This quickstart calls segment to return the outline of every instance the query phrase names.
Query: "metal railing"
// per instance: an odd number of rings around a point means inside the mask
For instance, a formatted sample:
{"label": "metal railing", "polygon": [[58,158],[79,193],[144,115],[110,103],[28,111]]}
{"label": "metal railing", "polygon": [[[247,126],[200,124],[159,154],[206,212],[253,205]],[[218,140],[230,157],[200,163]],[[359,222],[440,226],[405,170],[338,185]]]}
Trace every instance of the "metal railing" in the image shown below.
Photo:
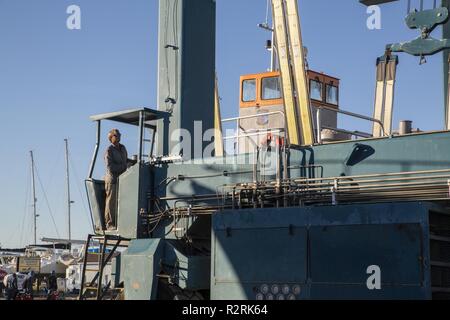
{"label": "metal railing", "polygon": [[[231,136],[227,136],[223,137],[224,143],[228,140],[236,140],[235,153],[239,154],[240,150],[240,141],[242,138],[257,137],[262,135],[277,134],[285,134],[286,141],[288,141],[288,133],[286,125],[285,117],[285,113],[281,111],[275,111],[273,112],[263,113],[254,115],[235,117],[222,120],[222,123],[236,122],[236,128],[237,134]],[[273,115],[281,115],[283,120],[284,128],[268,129],[254,129],[246,130],[241,127],[241,121],[251,119],[262,117],[270,116]],[[256,143],[252,139],[248,139],[254,144],[256,148],[257,147]],[[243,130],[244,134],[241,133]]]}
{"label": "metal railing", "polygon": [[359,114],[351,112],[333,108],[325,106],[318,106],[317,109],[316,119],[317,141],[320,144],[322,144],[322,129],[327,129],[347,134],[354,136],[365,138],[371,138],[372,136],[371,134],[358,131],[349,131],[347,130],[322,126],[321,110],[326,110],[337,113],[342,114],[356,118],[369,121],[374,123],[378,123],[381,126],[384,136],[387,136],[383,123],[379,120],[374,118]]}
{"label": "metal railing", "polygon": [[[240,143],[241,139],[250,137],[259,136],[266,134],[279,134],[284,133],[287,141],[287,145],[289,145],[288,132],[285,119],[285,113],[281,111],[274,111],[276,112],[271,112],[253,115],[229,118],[222,120],[222,123],[236,122],[237,128],[237,134],[230,136],[223,137],[224,143],[228,140],[236,140],[235,152],[240,153]],[[351,131],[322,125],[322,110],[325,110],[349,116],[355,118],[364,120],[379,124],[382,129],[384,136],[387,136],[384,127],[383,122],[377,119],[363,115],[347,111],[324,106],[317,107],[316,121],[317,141],[318,145],[323,143],[322,136],[322,130],[326,129],[362,138],[372,138],[373,136],[369,133],[358,131]],[[246,130],[241,127],[241,121],[251,119],[272,115],[282,115],[284,127],[282,128],[260,130],[256,129]],[[254,144],[255,144],[253,140],[249,139]],[[241,134],[243,130],[244,134]]]}

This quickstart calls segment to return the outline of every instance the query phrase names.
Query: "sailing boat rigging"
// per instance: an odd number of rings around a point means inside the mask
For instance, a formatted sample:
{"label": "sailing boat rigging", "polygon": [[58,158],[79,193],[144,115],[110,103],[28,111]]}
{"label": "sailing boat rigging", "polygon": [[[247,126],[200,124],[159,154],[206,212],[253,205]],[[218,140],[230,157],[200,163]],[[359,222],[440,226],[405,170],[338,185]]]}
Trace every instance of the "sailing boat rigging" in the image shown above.
{"label": "sailing boat rigging", "polygon": [[37,219],[39,216],[37,213],[37,209],[36,205],[37,201],[36,194],[35,173],[35,167],[34,156],[33,151],[30,151],[31,161],[31,170],[32,184],[33,206],[32,204],[33,210],[33,219],[34,239],[34,245],[37,245]]}

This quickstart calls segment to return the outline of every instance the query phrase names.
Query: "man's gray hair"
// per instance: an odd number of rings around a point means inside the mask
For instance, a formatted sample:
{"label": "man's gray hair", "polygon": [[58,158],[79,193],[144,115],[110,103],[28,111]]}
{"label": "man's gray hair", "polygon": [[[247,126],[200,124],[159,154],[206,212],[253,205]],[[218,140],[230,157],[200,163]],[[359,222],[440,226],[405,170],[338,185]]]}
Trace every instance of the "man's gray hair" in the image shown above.
{"label": "man's gray hair", "polygon": [[108,138],[111,143],[111,141],[113,136],[120,136],[121,134],[119,130],[117,129],[112,129],[108,134]]}

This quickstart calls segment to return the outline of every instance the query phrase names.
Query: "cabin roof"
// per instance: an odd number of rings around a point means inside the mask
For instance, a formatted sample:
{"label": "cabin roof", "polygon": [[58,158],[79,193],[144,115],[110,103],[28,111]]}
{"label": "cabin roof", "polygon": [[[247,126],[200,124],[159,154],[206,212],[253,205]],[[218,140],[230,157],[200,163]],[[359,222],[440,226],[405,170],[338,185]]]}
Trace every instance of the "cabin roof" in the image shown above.
{"label": "cabin roof", "polygon": [[164,119],[169,114],[166,112],[160,111],[148,108],[137,108],[135,109],[131,109],[109,113],[101,114],[92,116],[89,118],[93,121],[101,121],[106,120],[139,126],[140,114],[143,113],[146,122],[155,120]]}

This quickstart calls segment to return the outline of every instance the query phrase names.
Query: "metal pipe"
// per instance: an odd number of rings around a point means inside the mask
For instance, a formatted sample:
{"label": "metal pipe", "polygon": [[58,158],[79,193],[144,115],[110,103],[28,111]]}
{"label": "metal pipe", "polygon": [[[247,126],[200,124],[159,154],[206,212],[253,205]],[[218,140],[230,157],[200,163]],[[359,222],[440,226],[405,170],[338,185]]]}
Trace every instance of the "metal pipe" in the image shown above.
{"label": "metal pipe", "polygon": [[347,191],[355,190],[361,193],[368,191],[378,190],[379,191],[391,189],[396,189],[403,188],[406,192],[408,189],[412,189],[416,187],[425,187],[429,188],[436,187],[443,188],[441,187],[446,187],[446,184],[436,184],[436,182],[410,182],[412,183],[396,184],[381,185],[363,186],[365,187],[357,186],[349,186],[344,188],[340,188],[340,191],[344,192]]}
{"label": "metal pipe", "polygon": [[373,183],[391,181],[401,181],[416,180],[437,179],[444,179],[450,177],[450,175],[445,175],[447,176],[432,176],[416,177],[396,178],[391,178],[375,180],[359,180],[345,181],[341,181],[340,184],[353,184],[358,183],[362,184]]}
{"label": "metal pipe", "polygon": [[[386,184],[366,185],[342,186],[341,185],[340,190],[344,191],[347,190],[356,190],[360,192],[362,192],[366,189],[379,188],[397,187],[420,186],[425,186],[429,185],[433,186],[443,186],[441,180],[441,184],[437,184],[439,183],[435,181],[430,181],[428,182],[415,182],[391,184]],[[317,187],[313,185],[312,187],[310,184],[308,191],[325,191],[329,190],[330,186],[330,184],[329,184],[322,187]],[[356,182],[354,182],[354,184],[359,184]],[[331,185],[332,186],[335,184]]]}
{"label": "metal pipe", "polygon": [[276,112],[271,112],[254,115],[244,116],[231,118],[223,119],[222,122],[230,122],[240,120],[244,120],[253,118],[257,117],[266,116],[277,114],[285,115],[284,112],[280,111],[274,111]]}
{"label": "metal pipe", "polygon": [[[241,128],[240,124],[240,120],[238,118],[237,123],[237,134],[236,149],[238,150],[235,150],[235,154],[240,154],[240,132]],[[226,140],[225,138],[224,141]]]}
{"label": "metal pipe", "polygon": [[334,128],[332,127],[324,126],[321,128],[331,130],[342,133],[363,138],[372,138],[373,136],[371,134],[363,132],[357,131],[351,131],[343,129]]}
{"label": "metal pipe", "polygon": [[[402,172],[394,173],[372,174],[365,175],[351,176],[346,176],[344,179],[366,178],[383,177],[401,176],[408,175],[432,174],[435,173],[435,174],[446,173],[450,173],[450,169],[444,169],[440,170],[430,170],[422,171]],[[311,178],[307,180],[311,181],[317,181],[328,180],[343,179],[343,178],[344,177],[323,177],[321,178]],[[293,181],[302,180],[306,180],[305,178],[300,178],[296,180]]]}
{"label": "metal pipe", "polygon": [[[401,193],[388,191],[375,193],[357,194],[339,193],[340,198],[341,202],[344,200],[361,199],[384,199],[388,197],[393,198],[404,199],[410,196],[409,199],[415,199],[419,196],[436,196],[436,194],[446,194],[442,190],[434,191],[429,191],[417,192],[417,190],[409,190],[411,191]],[[329,189],[327,193],[321,193],[320,195],[316,195],[316,197],[304,198],[306,202],[319,201],[325,203],[330,199],[333,200],[333,194],[336,194]],[[271,199],[280,198],[280,195],[274,195],[270,196],[267,196],[267,199]]]}
{"label": "metal pipe", "polygon": [[235,195],[236,191],[236,188],[233,188],[232,195],[232,208],[233,210],[235,209],[236,193]]}
{"label": "metal pipe", "polygon": [[409,191],[405,191],[401,193],[397,192],[389,191],[360,194],[344,194],[346,193],[341,194],[341,198],[350,199],[361,199],[374,198],[383,199],[387,197],[394,198],[407,198],[414,199],[418,196],[426,196],[445,195],[446,193],[441,190],[416,192],[418,190],[411,190]]}
{"label": "metal pipe", "polygon": [[[238,203],[239,208],[252,208],[261,206],[280,206],[280,202],[283,198],[285,203],[290,200],[299,198],[302,204],[329,203],[330,201],[335,205],[339,203],[374,202],[382,202],[388,200],[402,201],[423,199],[428,200],[433,199],[448,200],[450,196],[449,192],[450,184],[450,175],[435,175],[444,172],[450,173],[450,170],[422,171],[367,175],[369,180],[354,179],[350,181],[350,177],[343,177],[293,180],[289,179],[280,179],[281,172],[277,167],[277,179],[268,182],[260,181],[224,186],[214,195],[209,195],[209,200],[217,200],[223,197],[223,206],[205,206],[200,204],[193,207],[192,214],[210,214],[222,208],[235,208],[236,194],[239,198]],[[187,197],[191,201],[206,201],[205,195],[197,198]],[[178,197],[173,199],[181,202],[183,197]],[[251,201],[247,203],[242,201],[242,197]],[[280,193],[281,188],[286,188],[284,193]],[[253,195],[250,200],[249,195]],[[231,196],[231,205],[229,202]],[[394,183],[386,183],[388,181]]]}
{"label": "metal pipe", "polygon": [[[446,192],[441,190],[429,191],[425,191],[421,192],[417,190],[412,190],[400,192],[396,192],[387,190],[388,191],[382,191],[370,193],[358,194],[353,194],[347,195],[347,199],[354,199],[352,198],[361,199],[365,199],[369,197],[374,198],[383,199],[388,197],[393,198],[405,198],[414,199],[420,196],[426,196],[446,195]],[[346,194],[341,194],[341,199],[344,195]]]}
{"label": "metal pipe", "polygon": [[152,159],[154,152],[155,141],[156,135],[156,126],[155,128],[151,128],[148,130],[152,130],[152,139],[151,146],[149,154],[149,159]]}
{"label": "metal pipe", "polygon": [[[416,201],[448,201],[448,199],[446,198],[440,198],[433,197],[429,198],[421,198],[413,199]],[[367,200],[355,201],[352,203],[360,203],[362,202],[366,204],[370,203],[371,204],[386,203],[386,201],[384,200],[383,200],[378,199],[369,201]],[[409,202],[412,200],[408,199],[395,199],[396,202]],[[307,203],[312,204],[316,203],[318,202],[309,202]]]}
{"label": "metal pipe", "polygon": [[[350,190],[348,189],[355,189],[359,190],[371,188],[390,186],[399,186],[418,185],[441,184],[445,182],[437,180],[431,181],[417,181],[418,180],[416,179],[410,179],[412,180],[416,180],[416,181],[386,184],[379,183],[377,184],[366,184],[356,181],[349,185],[344,185],[343,187],[340,183],[341,187],[340,189]],[[326,190],[333,184],[320,184],[322,185],[309,184],[309,189],[314,191],[321,190]],[[298,187],[302,187],[301,185]]]}
{"label": "metal pipe", "polygon": [[332,199],[332,205],[334,206],[338,204],[337,201],[337,192],[339,187],[338,185],[338,181],[337,178],[334,182],[334,183],[331,189]]}
{"label": "metal pipe", "polygon": [[[439,197],[439,198],[443,198],[443,194],[439,193],[430,193],[426,194],[416,194],[418,195],[413,194],[397,195],[381,194],[355,198],[356,197],[350,197],[345,198],[341,196],[341,202],[347,202],[352,203],[359,202],[376,201],[380,202],[395,201],[420,201],[420,199],[427,199]],[[314,201],[317,203],[320,202],[321,204],[324,200],[319,199]],[[308,202],[311,203],[313,202]]]}
{"label": "metal pipe", "polygon": [[[410,188],[406,190],[392,189],[372,191],[360,192],[356,193],[336,192],[334,187],[326,190],[326,192],[322,192],[317,194],[311,195],[309,199],[305,197],[306,201],[312,201],[314,200],[313,196],[316,196],[316,200],[321,200],[331,198],[334,204],[336,203],[337,195],[339,194],[341,200],[345,198],[350,199],[356,198],[365,199],[369,197],[377,197],[382,199],[387,196],[394,197],[404,198],[407,196],[412,196],[412,199],[419,195],[427,195],[446,194],[446,188],[445,190],[436,185],[435,190],[427,189],[429,190],[424,190],[420,187]],[[267,196],[266,199],[275,198],[280,198],[280,195],[275,195],[271,196]]]}
{"label": "metal pipe", "polygon": [[[406,191],[419,188],[419,189],[426,185],[428,189],[438,188],[446,190],[448,186],[446,182],[437,182],[430,181],[426,182],[415,182],[399,184],[380,185],[364,186],[357,186],[339,187],[338,191],[345,192],[355,190],[360,193],[366,192],[383,191],[389,190]],[[331,186],[336,188],[335,183],[327,187],[316,188],[313,186],[309,186],[304,187],[300,186],[296,189],[291,192],[293,193],[316,192],[320,191],[329,192]],[[271,190],[275,192],[276,186],[268,187],[261,187],[261,186],[257,189],[270,191]],[[247,186],[240,189],[240,191],[249,191],[254,190],[254,186]]]}
{"label": "metal pipe", "polygon": [[[449,174],[450,170],[439,170],[437,171],[424,171],[399,173],[389,174],[383,174],[355,176],[338,177],[326,178],[303,178],[291,179],[287,180],[287,183],[307,183],[319,181],[309,185],[318,186],[329,186],[335,179],[339,180],[341,185],[349,184],[362,183],[371,183],[391,181],[397,181],[418,180],[427,179],[442,178],[446,178],[450,177],[450,175],[438,175],[416,176],[408,177],[386,178],[387,177],[399,176],[419,174],[423,174],[434,173],[439,174],[447,172]],[[371,178],[375,178],[379,177],[381,179],[361,180],[356,180],[359,178]],[[266,184],[273,184],[275,183],[270,181]],[[322,181],[331,181],[329,182],[320,182]]]}
{"label": "metal pipe", "polygon": [[257,175],[258,171],[258,167],[259,157],[260,150],[257,146],[256,153],[256,158],[253,165],[253,182],[256,186],[258,183],[258,179]]}
{"label": "metal pipe", "polygon": [[[282,159],[281,158],[281,154],[280,150],[281,148],[280,144],[276,142],[276,193],[277,195],[281,194],[281,182],[282,178],[281,173],[281,163]],[[280,204],[278,198],[277,201],[277,207],[280,207]]]}
{"label": "metal pipe", "polygon": [[[340,185],[353,184],[364,184],[381,182],[394,181],[401,181],[416,180],[437,179],[444,179],[450,177],[450,175],[447,175],[443,176],[429,176],[417,177],[393,178],[380,179],[364,180],[355,180],[346,178],[342,178],[342,181],[340,181]],[[323,183],[314,183],[315,186],[320,186],[324,185],[327,186],[331,184],[331,182]]]}
{"label": "metal pipe", "polygon": [[[282,153],[283,157],[283,180],[288,179],[289,179],[288,162],[288,157],[287,152],[286,145],[283,145]],[[287,195],[284,199],[284,206],[286,207],[289,205]],[[287,194],[289,188],[285,188],[283,191],[284,194]]]}
{"label": "metal pipe", "polygon": [[[405,197],[406,195],[410,195],[415,196],[426,193],[433,194],[439,193],[440,194],[447,194],[446,188],[444,189],[440,186],[428,187],[430,190],[421,192],[423,186],[413,186],[415,187],[403,188],[398,188],[400,187],[382,189],[382,188],[375,189],[369,190],[354,190],[353,192],[349,190],[336,192],[338,191],[333,190],[334,187],[329,188],[321,190],[302,190],[296,191],[296,194],[300,195],[305,201],[314,197],[320,199],[325,196],[329,195],[334,194],[342,196],[346,195],[347,196],[351,195],[354,197],[361,198],[359,197],[376,196],[381,199],[387,195],[396,195],[400,197]],[[292,196],[292,192],[290,195]]]}
{"label": "metal pipe", "polygon": [[450,178],[448,181],[448,194],[450,198]]}
{"label": "metal pipe", "polygon": [[[370,185],[366,186],[362,185],[351,186],[336,186],[336,179],[332,186],[336,192],[338,188],[340,193],[347,191],[355,190],[359,193],[381,191],[379,192],[396,191],[394,190],[400,191],[421,190],[425,185],[429,189],[436,188],[445,189],[446,191],[447,186],[447,182],[440,181],[426,181],[420,182],[416,181],[407,183],[387,184]],[[319,188],[314,185],[310,185],[305,189],[301,189],[295,192],[329,192],[330,188],[330,185],[323,187]],[[277,184],[272,187],[265,186],[260,186],[259,189],[277,190]],[[359,181],[355,181],[351,183],[356,183]],[[415,180],[412,177],[411,180]]]}
{"label": "metal pipe", "polygon": [[[272,131],[268,131],[252,133],[244,135],[240,135],[225,137],[222,139],[226,140],[230,140],[242,138],[256,136],[260,136],[264,134],[273,133],[282,133],[282,131],[280,130],[270,130]],[[256,144],[255,145],[256,147]]]}
{"label": "metal pipe", "polygon": [[322,144],[322,134],[321,115],[321,108],[319,108],[318,107],[316,116],[317,126],[317,138],[318,144]]}
{"label": "metal pipe", "polygon": [[[441,181],[429,181],[421,182],[415,181],[417,182],[410,182],[382,185],[384,184],[365,185],[361,185],[356,182],[354,184],[356,185],[344,186],[340,185],[340,190],[355,190],[362,191],[365,189],[375,188],[398,187],[405,187],[418,185],[421,186],[429,185],[434,186],[446,186],[445,182]],[[334,184],[322,184],[322,186],[311,185],[301,185],[297,186],[291,185],[289,186],[297,189],[294,189],[301,192],[304,191],[313,192],[322,191],[328,191],[330,187],[334,185]],[[277,185],[263,186],[259,185],[257,189],[266,190],[275,190],[277,187]],[[247,190],[254,189],[256,186],[244,186],[240,189]],[[284,183],[280,186],[286,186]]]}
{"label": "metal pipe", "polygon": [[95,146],[93,156],[91,162],[90,168],[89,170],[88,177],[90,180],[93,176],[95,166],[99,150],[100,145],[101,131],[101,121],[99,120],[98,119],[97,124],[96,144]]}
{"label": "metal pipe", "polygon": [[162,201],[166,201],[183,200],[195,201],[194,200],[200,201],[213,200],[217,200],[217,195],[215,194],[210,194],[208,195],[197,196],[193,197],[192,195],[190,196],[186,196],[168,197],[164,197],[158,198]]}
{"label": "metal pipe", "polygon": [[337,109],[325,106],[319,106],[318,109],[323,109],[342,114],[369,121],[378,123],[381,127],[383,131],[384,136],[387,136],[384,126],[381,120],[362,115],[347,111],[345,111],[341,109]]}

